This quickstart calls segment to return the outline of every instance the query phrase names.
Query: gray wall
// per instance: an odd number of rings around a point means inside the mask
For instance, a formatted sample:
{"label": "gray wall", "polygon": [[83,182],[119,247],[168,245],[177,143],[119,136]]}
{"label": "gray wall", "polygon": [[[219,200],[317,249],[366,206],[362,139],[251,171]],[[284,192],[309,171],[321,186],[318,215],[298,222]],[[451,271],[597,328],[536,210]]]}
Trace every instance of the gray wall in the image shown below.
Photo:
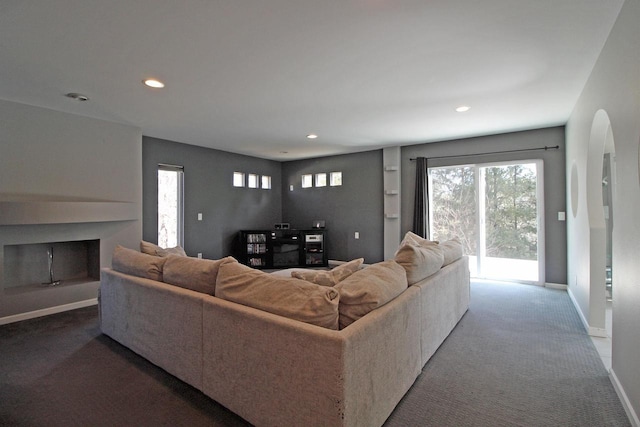
{"label": "gray wall", "polygon": [[559,145],[559,150],[540,151],[519,153],[509,153],[445,159],[431,159],[428,166],[441,166],[521,160],[542,159],[544,163],[545,221],[546,282],[561,284],[567,284],[567,261],[566,222],[558,221],[557,212],[565,212],[565,171],[564,126],[544,129],[425,144],[402,147],[401,161],[402,181],[401,206],[402,234],[411,229],[413,214],[413,197],[415,186],[415,162],[409,160],[419,156],[430,157],[457,155],[532,148]]}
{"label": "gray wall", "polygon": [[[316,219],[325,220],[328,237],[328,259],[347,260],[363,257],[368,264],[383,260],[383,175],[382,150],[358,153],[287,162],[282,164],[282,202],[283,222],[289,222],[293,228],[309,228]],[[301,188],[301,175],[334,171],[342,171],[343,186]],[[360,234],[360,239],[355,239],[354,234],[357,230]],[[294,185],[294,190],[290,192],[289,185]]]}
{"label": "gray wall", "polygon": [[[185,250],[190,257],[202,252],[204,258],[217,259],[234,253],[234,241],[238,231],[242,229],[263,228],[271,229],[281,218],[281,186],[280,163],[272,161],[143,136],[143,239],[152,242],[157,242],[157,168],[159,163],[184,166]],[[272,176],[272,190],[242,188],[232,187],[233,171]],[[203,213],[203,221],[197,221],[197,213]]]}
{"label": "gray wall", "polygon": [[595,323],[603,318],[605,302],[603,283],[590,273],[591,258],[599,243],[592,238],[601,231],[604,235],[604,224],[599,222],[588,204],[598,202],[601,189],[598,181],[601,171],[599,167],[590,167],[600,164],[604,152],[601,134],[594,135],[591,128],[597,113],[605,112],[609,119],[615,154],[615,176],[613,246],[613,261],[612,366],[611,377],[636,425],[640,425],[640,318],[640,244],[640,223],[637,216],[640,211],[639,163],[640,117],[640,25],[640,1],[627,0],[624,5],[567,124],[567,168],[569,173],[575,166],[575,182],[568,177],[569,187],[575,195],[575,214],[568,215],[569,271],[569,289],[584,320],[592,327],[602,328],[602,324]]}

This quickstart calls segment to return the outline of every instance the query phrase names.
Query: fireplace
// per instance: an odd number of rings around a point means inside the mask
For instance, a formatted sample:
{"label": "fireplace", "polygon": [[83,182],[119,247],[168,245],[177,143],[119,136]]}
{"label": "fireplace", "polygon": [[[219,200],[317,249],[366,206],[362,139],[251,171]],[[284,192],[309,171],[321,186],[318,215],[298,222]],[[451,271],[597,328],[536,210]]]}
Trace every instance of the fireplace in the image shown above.
{"label": "fireplace", "polygon": [[97,300],[101,268],[111,265],[111,255],[116,245],[121,244],[131,247],[139,242],[141,234],[141,207],[139,203],[82,199],[78,198],[45,196],[0,194],[0,325],[12,322],[95,304]]}
{"label": "fireplace", "polygon": [[5,292],[12,294],[40,289],[50,286],[70,286],[99,281],[100,267],[100,239],[89,240],[8,245],[4,245],[4,272]]}

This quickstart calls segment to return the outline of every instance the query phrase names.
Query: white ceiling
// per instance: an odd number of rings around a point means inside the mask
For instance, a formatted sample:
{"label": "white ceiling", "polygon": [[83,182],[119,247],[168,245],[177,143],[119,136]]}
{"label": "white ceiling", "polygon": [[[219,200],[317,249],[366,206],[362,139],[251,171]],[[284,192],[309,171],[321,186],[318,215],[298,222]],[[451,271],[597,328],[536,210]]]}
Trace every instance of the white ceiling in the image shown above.
{"label": "white ceiling", "polygon": [[[271,159],[288,160],[565,124],[615,21],[624,0],[95,0],[0,0],[0,98],[53,109],[138,126],[145,135]],[[155,76],[167,84],[163,90],[145,88],[140,81]],[[91,98],[88,102],[73,101],[63,95],[77,91]],[[454,108],[463,104],[472,106],[467,113],[455,113]],[[317,140],[305,139],[310,132],[320,135]]]}

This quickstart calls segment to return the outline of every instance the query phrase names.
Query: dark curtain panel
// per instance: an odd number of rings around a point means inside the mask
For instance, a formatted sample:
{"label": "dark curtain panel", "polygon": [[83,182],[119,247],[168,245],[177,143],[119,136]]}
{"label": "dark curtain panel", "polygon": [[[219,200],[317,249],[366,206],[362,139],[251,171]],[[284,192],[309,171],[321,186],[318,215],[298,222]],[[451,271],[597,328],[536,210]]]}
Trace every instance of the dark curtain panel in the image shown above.
{"label": "dark curtain panel", "polygon": [[428,228],[429,224],[428,213],[428,190],[427,167],[427,158],[423,157],[418,157],[416,160],[416,175],[415,188],[414,207],[413,232],[425,238],[428,238]]}

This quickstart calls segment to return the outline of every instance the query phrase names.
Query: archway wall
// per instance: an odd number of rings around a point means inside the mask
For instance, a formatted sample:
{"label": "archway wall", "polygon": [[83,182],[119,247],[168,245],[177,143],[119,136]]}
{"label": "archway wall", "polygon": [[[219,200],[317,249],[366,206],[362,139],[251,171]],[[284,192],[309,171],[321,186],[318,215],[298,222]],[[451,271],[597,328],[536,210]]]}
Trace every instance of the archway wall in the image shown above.
{"label": "archway wall", "polygon": [[[640,140],[640,40],[640,1],[627,0],[624,5],[566,126],[567,202],[570,206],[572,198],[571,189],[578,187],[576,215],[567,214],[568,273],[567,282],[578,309],[590,327],[599,327],[600,319],[594,314],[591,290],[591,244],[595,244],[600,230],[593,215],[589,217],[587,186],[591,137],[594,121],[599,110],[604,110],[610,121],[616,156],[616,186],[615,225],[613,233],[613,265],[615,286],[613,305],[612,375],[634,416],[640,413],[640,343],[640,222],[639,144]],[[571,170],[575,163],[578,183],[571,182]],[[603,149],[598,160],[601,166]],[[601,181],[601,175],[592,178]]]}

